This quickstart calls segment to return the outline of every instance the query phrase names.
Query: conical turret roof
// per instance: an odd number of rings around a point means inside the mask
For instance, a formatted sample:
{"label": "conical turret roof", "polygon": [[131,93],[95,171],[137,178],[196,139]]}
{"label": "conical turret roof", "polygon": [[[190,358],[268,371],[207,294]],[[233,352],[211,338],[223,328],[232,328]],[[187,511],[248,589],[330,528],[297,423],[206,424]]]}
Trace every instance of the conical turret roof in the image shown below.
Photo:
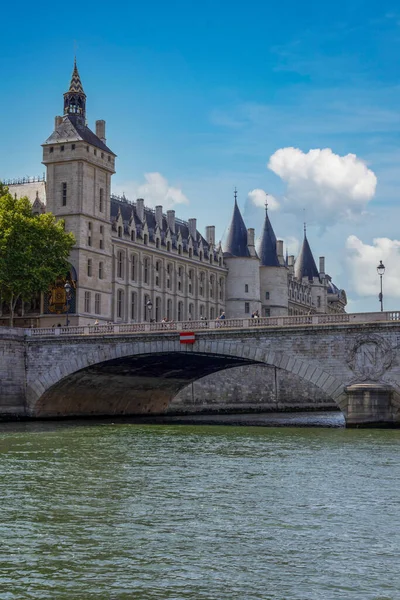
{"label": "conical turret roof", "polygon": [[280,266],[279,260],[277,255],[276,242],[276,237],[274,231],[270,222],[267,209],[266,210],[263,231],[258,241],[257,248],[257,253],[260,259],[260,266]]}
{"label": "conical turret roof", "polygon": [[84,94],[84,92],[79,73],[77,68],[76,59],[74,61],[74,67],[68,92]]}
{"label": "conical turret roof", "polygon": [[299,254],[295,262],[294,270],[294,274],[297,279],[301,279],[306,276],[311,282],[314,277],[319,278],[319,273],[310,247],[307,239],[306,232],[304,232],[304,238],[302,246]]}
{"label": "conical turret roof", "polygon": [[231,221],[223,247],[223,250],[225,254],[235,257],[249,257],[250,253],[247,244],[247,230],[238,206],[237,204],[236,191],[235,194],[235,200],[233,213]]}

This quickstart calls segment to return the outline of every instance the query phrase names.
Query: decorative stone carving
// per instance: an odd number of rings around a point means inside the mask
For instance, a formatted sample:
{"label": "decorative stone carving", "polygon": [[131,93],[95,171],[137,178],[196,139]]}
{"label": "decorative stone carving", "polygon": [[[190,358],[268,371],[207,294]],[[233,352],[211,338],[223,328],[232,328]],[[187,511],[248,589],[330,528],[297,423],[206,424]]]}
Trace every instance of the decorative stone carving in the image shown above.
{"label": "decorative stone carving", "polygon": [[393,358],[393,352],[390,346],[381,336],[374,334],[360,336],[357,340],[353,347],[349,351],[347,361],[349,366],[360,379],[364,381],[369,380],[376,381],[380,379],[384,373],[391,365]]}

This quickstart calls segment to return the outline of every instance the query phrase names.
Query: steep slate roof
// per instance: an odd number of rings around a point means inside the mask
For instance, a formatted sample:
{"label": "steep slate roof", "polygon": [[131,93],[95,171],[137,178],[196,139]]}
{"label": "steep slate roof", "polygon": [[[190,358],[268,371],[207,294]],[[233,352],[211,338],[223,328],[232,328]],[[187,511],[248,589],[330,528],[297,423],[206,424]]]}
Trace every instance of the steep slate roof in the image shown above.
{"label": "steep slate roof", "polygon": [[276,237],[269,219],[267,209],[266,211],[264,223],[264,227],[261,235],[258,241],[257,248],[257,253],[260,259],[260,266],[280,266],[277,254],[276,245]]}
{"label": "steep slate roof", "polygon": [[[125,234],[128,232],[128,224],[133,215],[132,228],[134,222],[137,235],[141,237],[144,224],[146,222],[149,232],[149,236],[150,240],[154,240],[157,225],[155,215],[155,211],[145,206],[144,207],[144,219],[143,224],[140,220],[136,208],[136,204],[129,201],[125,198],[121,198],[111,195],[110,210],[111,221],[114,225],[120,212],[124,225]],[[171,233],[172,246],[177,248],[177,242],[179,231],[181,232],[183,250],[187,251],[189,235],[189,223],[176,217],[175,222],[175,233]],[[196,239],[192,239],[193,251],[194,255],[198,255],[201,241],[203,246],[204,256],[208,259],[210,252],[210,245],[197,229],[196,231]],[[162,245],[166,245],[166,238],[169,228],[167,218],[163,213],[162,222],[162,227],[160,232]],[[217,257],[217,248],[213,247],[213,255]]]}
{"label": "steep slate roof", "polygon": [[247,230],[235,198],[234,208],[232,218],[223,247],[224,255],[236,257],[250,257],[250,253],[247,244]]}
{"label": "steep slate roof", "polygon": [[80,124],[75,115],[68,115],[63,117],[63,121],[61,123],[50,136],[43,145],[59,143],[65,143],[77,141],[84,141],[114,156],[117,156],[85,125]]}
{"label": "steep slate roof", "polygon": [[314,277],[319,278],[319,273],[313,256],[305,232],[303,243],[299,254],[295,262],[294,270],[294,274],[296,278],[301,280],[303,277],[307,277],[311,282]]}

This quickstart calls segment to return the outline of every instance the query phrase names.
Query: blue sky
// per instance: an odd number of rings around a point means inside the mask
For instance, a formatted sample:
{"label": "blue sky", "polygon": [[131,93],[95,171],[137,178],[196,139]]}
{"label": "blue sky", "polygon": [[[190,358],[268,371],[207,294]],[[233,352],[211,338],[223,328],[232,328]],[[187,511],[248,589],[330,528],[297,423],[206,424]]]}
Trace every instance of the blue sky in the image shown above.
{"label": "blue sky", "polygon": [[[279,3],[206,0],[200,3],[181,2],[123,3],[88,2],[77,5],[51,3],[7,5],[2,8],[3,40],[1,56],[2,90],[1,96],[2,134],[0,177],[5,178],[42,173],[40,145],[52,131],[54,116],[62,110],[62,94],[69,84],[76,40],[78,65],[87,98],[87,114],[90,127],[98,117],[107,120],[107,142],[118,156],[113,190],[132,198],[140,192],[154,205],[165,192],[169,198],[164,205],[180,200],[174,207],[181,218],[197,217],[200,230],[214,223],[221,238],[232,214],[233,189],[236,185],[246,224],[260,231],[264,208],[253,205],[249,192],[258,188],[273,194],[280,208],[270,214],[277,236],[285,239],[293,253],[302,237],[303,207],[306,211],[309,241],[316,257],[325,254],[327,270],[348,293],[351,311],[378,309],[376,265],[382,258],[388,268],[384,278],[386,308],[400,308],[399,227],[400,92],[399,69],[400,41],[400,9],[397,2],[375,1],[298,2],[286,0]],[[266,166],[277,151],[291,147],[300,149],[304,165],[300,170],[293,154],[283,152],[280,165],[273,170]],[[323,154],[315,166],[308,151],[329,148],[333,156]],[[349,154],[355,154],[357,162],[342,159]],[[145,185],[147,173],[157,173]]]}

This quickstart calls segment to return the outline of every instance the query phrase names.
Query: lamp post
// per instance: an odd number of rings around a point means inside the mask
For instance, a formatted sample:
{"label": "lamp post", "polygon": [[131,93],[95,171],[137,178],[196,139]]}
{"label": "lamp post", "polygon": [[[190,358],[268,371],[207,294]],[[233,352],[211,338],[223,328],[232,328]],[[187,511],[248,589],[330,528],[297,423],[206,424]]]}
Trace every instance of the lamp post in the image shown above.
{"label": "lamp post", "polygon": [[146,307],[147,307],[149,316],[149,320],[151,323],[151,313],[153,306],[153,304],[151,300],[149,299],[146,303]]}
{"label": "lamp post", "polygon": [[379,299],[381,306],[381,312],[383,312],[383,293],[382,282],[382,278],[385,272],[385,267],[383,264],[381,259],[380,263],[377,268],[378,275],[380,276],[380,288]]}
{"label": "lamp post", "polygon": [[70,307],[71,289],[72,289],[70,284],[68,283],[70,282],[66,282],[64,286],[64,287],[66,294],[66,306],[67,310],[66,319],[66,325],[68,328],[69,324],[69,311]]}

